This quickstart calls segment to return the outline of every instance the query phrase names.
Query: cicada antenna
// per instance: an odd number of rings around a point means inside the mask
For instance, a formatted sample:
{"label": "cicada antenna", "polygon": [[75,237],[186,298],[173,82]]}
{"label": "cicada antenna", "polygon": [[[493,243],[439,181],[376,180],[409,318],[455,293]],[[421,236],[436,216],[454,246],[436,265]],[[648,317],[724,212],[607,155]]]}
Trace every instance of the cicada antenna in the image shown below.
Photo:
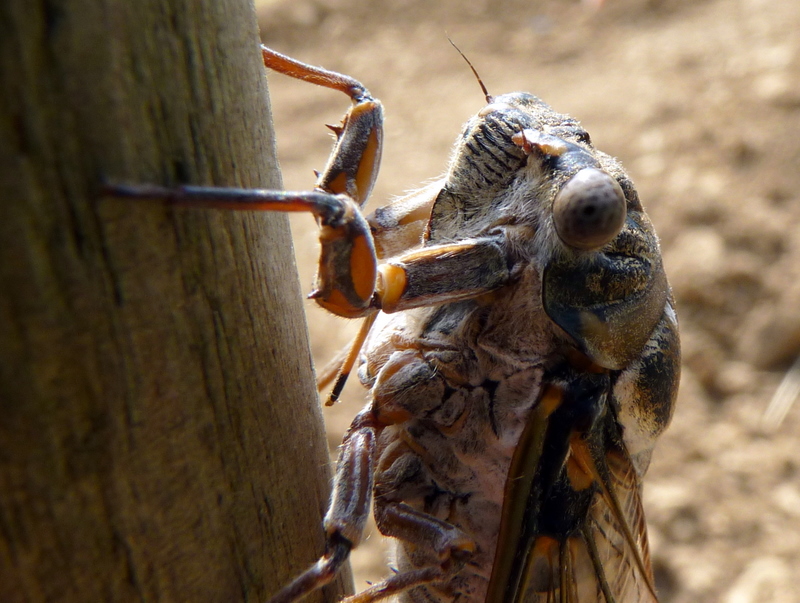
{"label": "cicada antenna", "polygon": [[481,78],[476,69],[470,61],[450,37],[446,34],[447,39],[450,43],[467,63],[477,80],[481,88],[486,99],[487,103],[492,103],[494,99],[489,93]]}

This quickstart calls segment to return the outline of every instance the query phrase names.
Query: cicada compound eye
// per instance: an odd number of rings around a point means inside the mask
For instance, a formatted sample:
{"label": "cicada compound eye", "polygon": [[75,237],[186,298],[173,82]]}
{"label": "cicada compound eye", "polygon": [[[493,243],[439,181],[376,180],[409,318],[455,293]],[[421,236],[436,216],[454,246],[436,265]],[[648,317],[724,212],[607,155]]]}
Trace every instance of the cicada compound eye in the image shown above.
{"label": "cicada compound eye", "polygon": [[584,168],[567,181],[557,195],[553,207],[553,218],[558,236],[566,245],[581,250],[592,250],[600,248],[614,238],[623,227],[626,216],[626,203],[623,191],[616,180],[601,170],[594,168]]}

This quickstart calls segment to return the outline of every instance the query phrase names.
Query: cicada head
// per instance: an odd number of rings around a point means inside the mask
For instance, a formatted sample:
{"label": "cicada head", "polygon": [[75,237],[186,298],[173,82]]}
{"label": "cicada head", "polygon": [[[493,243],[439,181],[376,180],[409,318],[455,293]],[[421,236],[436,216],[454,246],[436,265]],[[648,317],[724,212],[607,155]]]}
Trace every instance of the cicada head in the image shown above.
{"label": "cicada head", "polygon": [[575,119],[554,111],[538,97],[525,93],[513,93],[496,97],[467,123],[456,145],[446,181],[434,205],[427,234],[428,241],[437,243],[484,234],[499,225],[511,223],[529,225],[536,234],[528,248],[533,256],[598,250],[613,239],[623,227],[630,202],[617,179],[621,173],[616,163],[593,148],[588,134]]}

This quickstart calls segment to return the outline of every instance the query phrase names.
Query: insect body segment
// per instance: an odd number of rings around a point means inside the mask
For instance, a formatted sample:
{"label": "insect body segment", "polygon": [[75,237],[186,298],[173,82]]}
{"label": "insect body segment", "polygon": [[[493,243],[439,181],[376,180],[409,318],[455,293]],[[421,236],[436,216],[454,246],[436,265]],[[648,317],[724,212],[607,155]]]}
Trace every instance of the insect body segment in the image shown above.
{"label": "insect body segment", "polygon": [[[678,383],[679,349],[676,318],[655,234],[632,184],[617,161],[595,149],[581,124],[525,92],[487,98],[488,104],[465,125],[445,176],[365,217],[360,213],[377,173],[382,135],[382,108],[356,80],[263,49],[265,64],[279,72],[348,93],[353,103],[336,132],[334,150],[313,191],[292,193],[188,187],[175,191],[142,187],[116,187],[113,194],[166,199],[182,205],[312,212],[320,223],[321,256],[314,299],[337,315],[368,319],[341,370],[345,376],[356,361],[360,380],[370,391],[370,401],[354,420],[342,443],[329,510],[324,520],[327,554],[271,599],[269,603],[291,603],[330,581],[359,541],[372,501],[379,530],[395,541],[395,574],[346,601],[368,603],[389,598],[407,603],[650,603],[656,600],[641,501],[641,482],[656,440],[670,420]],[[344,379],[340,377],[331,397],[337,396]]]}

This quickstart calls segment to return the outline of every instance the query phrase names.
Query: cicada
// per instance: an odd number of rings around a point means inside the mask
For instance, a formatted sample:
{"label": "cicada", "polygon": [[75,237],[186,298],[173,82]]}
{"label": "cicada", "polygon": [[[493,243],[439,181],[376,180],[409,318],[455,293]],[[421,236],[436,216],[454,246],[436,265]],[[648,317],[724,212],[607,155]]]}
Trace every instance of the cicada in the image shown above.
{"label": "cicada", "polygon": [[114,194],[231,209],[311,212],[320,226],[321,257],[312,298],[336,315],[365,321],[339,373],[334,398],[354,364],[370,398],[343,438],[335,475],[334,489],[324,524],[327,546],[324,556],[271,599],[271,603],[291,603],[329,582],[360,541],[371,503],[379,530],[394,541],[394,573],[346,601],[364,603],[387,599],[415,603],[656,602],[642,501],[642,483],[656,439],[670,422],[679,378],[679,340],[676,316],[655,233],[630,179],[617,160],[597,150],[580,123],[527,92],[486,97],[486,105],[463,126],[444,177],[365,216],[363,211],[378,173],[383,135],[383,108],[361,83],[350,77],[303,63],[263,47],[265,66],[284,74],[346,93],[353,103],[335,132],[334,149],[313,190],[298,192],[191,187],[172,190],[149,187],[117,187]]}

